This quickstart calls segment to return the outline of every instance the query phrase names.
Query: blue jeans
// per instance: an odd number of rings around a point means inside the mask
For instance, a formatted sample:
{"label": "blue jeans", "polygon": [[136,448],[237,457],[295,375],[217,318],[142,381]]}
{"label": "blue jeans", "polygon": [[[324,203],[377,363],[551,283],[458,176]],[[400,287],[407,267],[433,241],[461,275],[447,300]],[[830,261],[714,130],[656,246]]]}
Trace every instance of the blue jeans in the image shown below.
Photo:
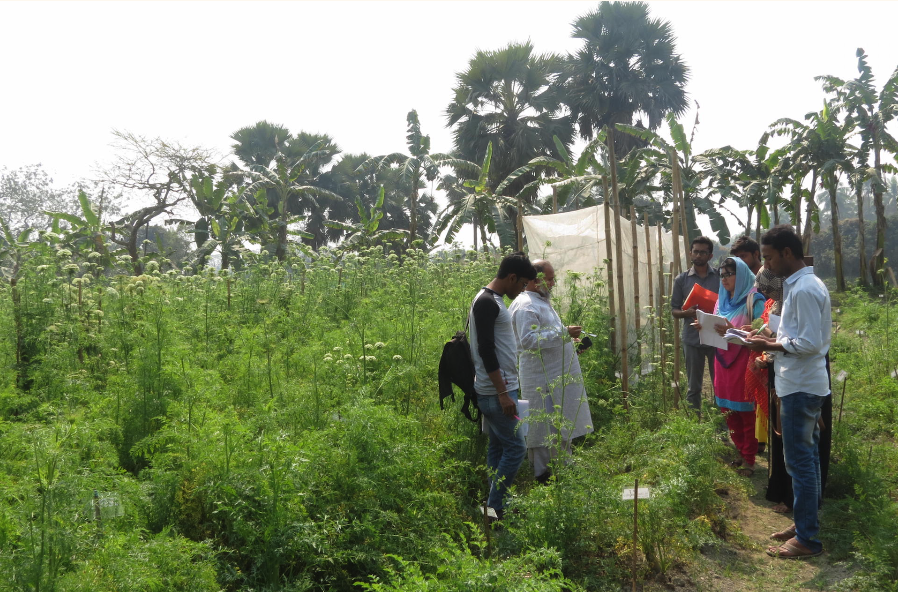
{"label": "blue jeans", "polygon": [[[526,445],[523,437],[516,429],[519,421],[513,417],[504,415],[497,396],[478,396],[478,405],[483,415],[487,419],[489,440],[487,455],[487,465],[491,473],[490,490],[487,505],[499,511],[505,510],[505,493],[511,485],[526,454]],[[509,397],[517,404],[518,398],[518,390],[508,392]]]}
{"label": "blue jeans", "polygon": [[822,545],[817,537],[819,530],[818,510],[822,501],[821,479],[819,453],[820,430],[818,423],[825,397],[802,392],[797,392],[780,398],[780,411],[782,424],[784,453],[786,470],[792,478],[794,497],[793,512],[798,542],[815,552],[822,550]]}

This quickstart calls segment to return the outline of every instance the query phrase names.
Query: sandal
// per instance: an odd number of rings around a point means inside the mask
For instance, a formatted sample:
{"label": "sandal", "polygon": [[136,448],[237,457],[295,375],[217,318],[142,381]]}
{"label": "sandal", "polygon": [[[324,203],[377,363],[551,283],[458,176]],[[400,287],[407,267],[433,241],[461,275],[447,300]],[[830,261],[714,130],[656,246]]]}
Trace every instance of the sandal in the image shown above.
{"label": "sandal", "polygon": [[740,459],[733,460],[729,462],[729,466],[733,468],[738,468],[742,466],[743,464],[743,459],[739,458]]}
{"label": "sandal", "polygon": [[796,559],[801,559],[819,556],[823,553],[822,549],[816,552],[806,547],[793,537],[786,541],[781,546],[771,546],[766,551],[769,556],[777,558]]}
{"label": "sandal", "polygon": [[771,534],[770,537],[771,539],[783,541],[787,541],[795,537],[797,533],[794,524],[784,530]]}
{"label": "sandal", "polygon": [[737,474],[744,477],[752,477],[755,471],[754,465],[743,467],[736,470]]}
{"label": "sandal", "polygon": [[793,508],[788,507],[785,503],[780,503],[770,508],[773,512],[781,514],[791,513]]}

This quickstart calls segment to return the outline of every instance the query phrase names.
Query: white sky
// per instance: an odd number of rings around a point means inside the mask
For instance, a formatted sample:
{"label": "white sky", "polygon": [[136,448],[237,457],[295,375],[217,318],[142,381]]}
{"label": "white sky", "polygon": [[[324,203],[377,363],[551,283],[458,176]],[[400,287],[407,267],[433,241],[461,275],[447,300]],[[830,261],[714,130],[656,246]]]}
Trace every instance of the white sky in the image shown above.
{"label": "white sky", "polygon": [[[378,154],[405,150],[406,112],[415,107],[436,153],[452,149],[444,115],[456,77],[477,49],[498,49],[510,42],[530,39],[538,52],[569,52],[580,44],[569,37],[573,20],[597,6],[598,2],[0,2],[0,44],[4,87],[0,95],[0,169],[41,163],[60,185],[91,176],[94,166],[109,162],[112,128],[207,147],[228,154],[231,132],[262,119],[286,125],[290,130],[328,133],[347,152]],[[696,152],[729,144],[742,149],[754,147],[768,124],[781,117],[801,119],[806,112],[822,108],[823,95],[814,75],[857,76],[855,48],[865,48],[879,87],[898,64],[898,44],[895,40],[898,2],[650,2],[653,16],[670,20],[678,40],[677,48],[692,71],[687,92],[701,104],[701,124],[695,137]],[[690,131],[694,113],[681,119]]]}

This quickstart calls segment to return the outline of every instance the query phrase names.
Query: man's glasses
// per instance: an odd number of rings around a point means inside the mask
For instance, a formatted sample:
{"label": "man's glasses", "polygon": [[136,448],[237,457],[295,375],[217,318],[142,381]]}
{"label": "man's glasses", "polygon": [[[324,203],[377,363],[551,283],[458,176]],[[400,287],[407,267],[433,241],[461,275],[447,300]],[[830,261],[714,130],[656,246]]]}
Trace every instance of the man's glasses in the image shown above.
{"label": "man's glasses", "polygon": [[691,250],[691,254],[695,256],[709,256],[711,252],[702,250],[698,251],[693,250],[692,252]]}
{"label": "man's glasses", "polygon": [[724,279],[735,276],[737,272],[725,271],[720,271],[720,279]]}

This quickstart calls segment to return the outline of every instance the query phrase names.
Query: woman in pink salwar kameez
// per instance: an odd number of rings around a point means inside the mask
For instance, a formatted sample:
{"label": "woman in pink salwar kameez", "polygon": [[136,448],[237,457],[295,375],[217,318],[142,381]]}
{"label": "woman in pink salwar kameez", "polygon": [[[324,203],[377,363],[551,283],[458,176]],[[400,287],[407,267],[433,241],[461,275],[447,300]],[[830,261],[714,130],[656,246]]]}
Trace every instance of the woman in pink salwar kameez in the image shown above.
{"label": "woman in pink salwar kameez", "polygon": [[[746,388],[745,376],[750,352],[746,347],[730,343],[726,350],[716,349],[714,383],[715,401],[725,415],[731,438],[741,458],[732,464],[743,467],[738,471],[745,477],[753,474],[758,445],[755,433],[756,418],[754,396]],[[728,325],[717,325],[718,332],[724,332],[729,326],[749,330],[752,320],[761,316],[764,310],[765,300],[755,287],[755,276],[747,265],[739,258],[727,258],[719,269],[721,284],[715,313],[727,319]]]}

